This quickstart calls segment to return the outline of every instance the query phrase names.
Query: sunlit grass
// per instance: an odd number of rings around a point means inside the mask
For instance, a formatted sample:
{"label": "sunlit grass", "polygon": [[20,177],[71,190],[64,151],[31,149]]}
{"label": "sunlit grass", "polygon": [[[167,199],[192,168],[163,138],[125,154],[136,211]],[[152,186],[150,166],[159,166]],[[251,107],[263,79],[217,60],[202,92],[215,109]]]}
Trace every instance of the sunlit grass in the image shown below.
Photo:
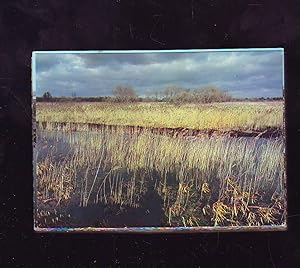
{"label": "sunlit grass", "polygon": [[[38,187],[43,199],[53,197],[59,200],[67,200],[77,192],[80,197],[79,205],[86,206],[90,203],[102,202],[110,204],[128,205],[134,207],[139,206],[139,200],[147,190],[147,186],[153,182],[155,190],[159,193],[163,201],[165,214],[170,226],[182,225],[189,226],[197,226],[202,224],[221,225],[238,225],[242,223],[252,225],[274,223],[272,209],[267,210],[268,206],[273,207],[275,203],[271,199],[277,197],[284,198],[283,174],[284,168],[284,144],[282,138],[266,139],[258,145],[261,140],[238,138],[231,139],[224,136],[213,138],[204,137],[191,140],[180,137],[175,138],[162,135],[156,135],[147,130],[140,133],[135,132],[130,134],[121,128],[116,131],[112,131],[108,128],[102,128],[97,134],[89,132],[52,132],[47,134],[47,138],[52,137],[57,141],[61,141],[71,144],[72,151],[60,161],[54,159],[55,153],[55,148],[50,151],[43,161],[38,163]],[[259,216],[264,210],[269,214],[268,218],[265,214]],[[205,224],[202,219],[207,219]]]}
{"label": "sunlit grass", "polygon": [[69,122],[92,123],[114,125],[123,125],[162,128],[174,128],[209,129],[234,130],[263,130],[270,127],[275,128],[283,128],[283,102],[258,102],[252,103],[248,102],[238,103],[225,103],[203,104],[199,105],[195,104],[190,104],[178,105],[166,103],[126,103],[128,104],[98,102],[100,103],[37,103],[36,121],[55,122]]}

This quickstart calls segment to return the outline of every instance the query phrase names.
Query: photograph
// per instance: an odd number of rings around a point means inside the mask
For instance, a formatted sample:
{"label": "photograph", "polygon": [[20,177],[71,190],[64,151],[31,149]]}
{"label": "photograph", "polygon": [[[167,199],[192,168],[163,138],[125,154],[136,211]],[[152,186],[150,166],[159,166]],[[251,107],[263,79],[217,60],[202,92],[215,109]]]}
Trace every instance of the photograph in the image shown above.
{"label": "photograph", "polygon": [[33,178],[34,230],[39,232],[56,231],[64,232],[73,231],[128,231],[175,232],[181,230],[195,232],[286,230],[286,158],[284,60],[284,48],[251,48],[245,49],[134,50],[80,51],[33,51],[32,56],[32,108]]}

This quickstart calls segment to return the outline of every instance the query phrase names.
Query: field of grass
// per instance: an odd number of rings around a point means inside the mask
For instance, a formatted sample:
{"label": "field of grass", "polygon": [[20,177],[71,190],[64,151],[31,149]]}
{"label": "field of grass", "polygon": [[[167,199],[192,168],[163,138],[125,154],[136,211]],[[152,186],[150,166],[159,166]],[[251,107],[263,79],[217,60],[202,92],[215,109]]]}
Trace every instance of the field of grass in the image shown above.
{"label": "field of grass", "polygon": [[256,130],[260,131],[269,128],[283,128],[283,102],[257,102],[225,103],[203,104],[199,105],[195,104],[190,104],[178,105],[167,103],[126,103],[128,104],[98,102],[100,103],[37,103],[36,111],[36,120],[50,122],[69,122],[94,123],[112,125],[123,125],[162,128],[188,128],[201,130],[206,129],[229,130]]}
{"label": "field of grass", "polygon": [[[129,136],[127,132],[119,128],[118,132],[103,128],[97,134],[89,132],[51,132],[46,134],[40,133],[40,139],[54,140],[53,145],[47,144],[46,156],[37,163],[38,187],[38,195],[40,199],[45,200],[53,198],[59,203],[68,202],[77,194],[78,206],[85,207],[92,203],[100,203],[138,208],[148,188],[152,186],[157,194],[162,198],[164,215],[164,226],[210,226],[217,225],[226,226],[283,224],[284,194],[283,176],[284,164],[284,144],[282,138],[272,139],[267,139],[263,141],[253,139],[220,137],[216,138],[208,138],[204,137],[190,140],[179,137],[175,138],[162,135],[156,135],[146,130],[141,133],[134,133]],[[72,145],[62,157],[57,153],[63,142]]]}

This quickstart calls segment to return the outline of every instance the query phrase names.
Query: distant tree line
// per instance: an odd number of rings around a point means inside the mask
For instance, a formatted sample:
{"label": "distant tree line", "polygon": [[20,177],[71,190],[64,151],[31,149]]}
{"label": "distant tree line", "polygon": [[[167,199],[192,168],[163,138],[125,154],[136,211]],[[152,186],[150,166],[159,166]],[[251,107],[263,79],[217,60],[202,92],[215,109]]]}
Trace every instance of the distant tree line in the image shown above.
{"label": "distant tree line", "polygon": [[108,97],[69,97],[61,96],[63,97],[53,97],[46,99],[42,97],[36,97],[36,101],[39,102],[113,102],[114,100],[114,98],[108,96]]}
{"label": "distant tree line", "polygon": [[275,101],[282,100],[282,97],[268,98],[234,98],[227,92],[217,88],[213,86],[209,86],[204,88],[196,89],[189,89],[181,88],[177,86],[167,86],[164,90],[158,91],[154,91],[150,94],[148,93],[146,97],[139,97],[137,93],[131,86],[127,86],[119,85],[111,91],[113,96],[85,97],[77,97],[75,92],[72,92],[71,97],[53,97],[49,91],[45,92],[42,97],[38,97],[36,98],[38,102],[64,102],[68,101],[77,102],[116,102],[120,103],[131,102],[168,102],[177,104],[190,103],[206,103],[219,102],[242,101]]}
{"label": "distant tree line", "polygon": [[88,97],[78,97],[76,93],[76,92],[73,91],[71,94],[71,97],[64,96],[58,97],[53,97],[51,93],[48,91],[47,91],[40,97],[36,97],[36,101],[39,102],[111,102],[115,99],[112,97],[108,96]]}

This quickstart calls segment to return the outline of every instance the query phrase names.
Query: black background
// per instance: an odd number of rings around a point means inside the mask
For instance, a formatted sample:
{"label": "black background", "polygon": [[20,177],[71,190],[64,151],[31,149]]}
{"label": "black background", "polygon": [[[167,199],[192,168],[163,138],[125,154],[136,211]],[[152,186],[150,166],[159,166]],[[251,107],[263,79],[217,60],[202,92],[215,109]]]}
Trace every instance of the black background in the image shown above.
{"label": "black background", "polygon": [[[123,0],[83,1],[67,0],[31,1],[27,0],[15,1],[0,1],[0,120],[1,124],[0,163],[0,267],[101,267],[109,265],[117,267],[121,265],[155,267],[159,266],[232,267],[300,267],[300,179],[297,173],[299,164],[299,155],[300,77],[300,27],[299,19],[300,9],[297,1],[259,0],[201,0],[162,1],[156,0]],[[288,163],[288,232],[189,234],[33,234],[32,212],[31,83],[31,52],[35,50],[146,49],[229,48],[284,47],[286,63],[287,143]]]}

